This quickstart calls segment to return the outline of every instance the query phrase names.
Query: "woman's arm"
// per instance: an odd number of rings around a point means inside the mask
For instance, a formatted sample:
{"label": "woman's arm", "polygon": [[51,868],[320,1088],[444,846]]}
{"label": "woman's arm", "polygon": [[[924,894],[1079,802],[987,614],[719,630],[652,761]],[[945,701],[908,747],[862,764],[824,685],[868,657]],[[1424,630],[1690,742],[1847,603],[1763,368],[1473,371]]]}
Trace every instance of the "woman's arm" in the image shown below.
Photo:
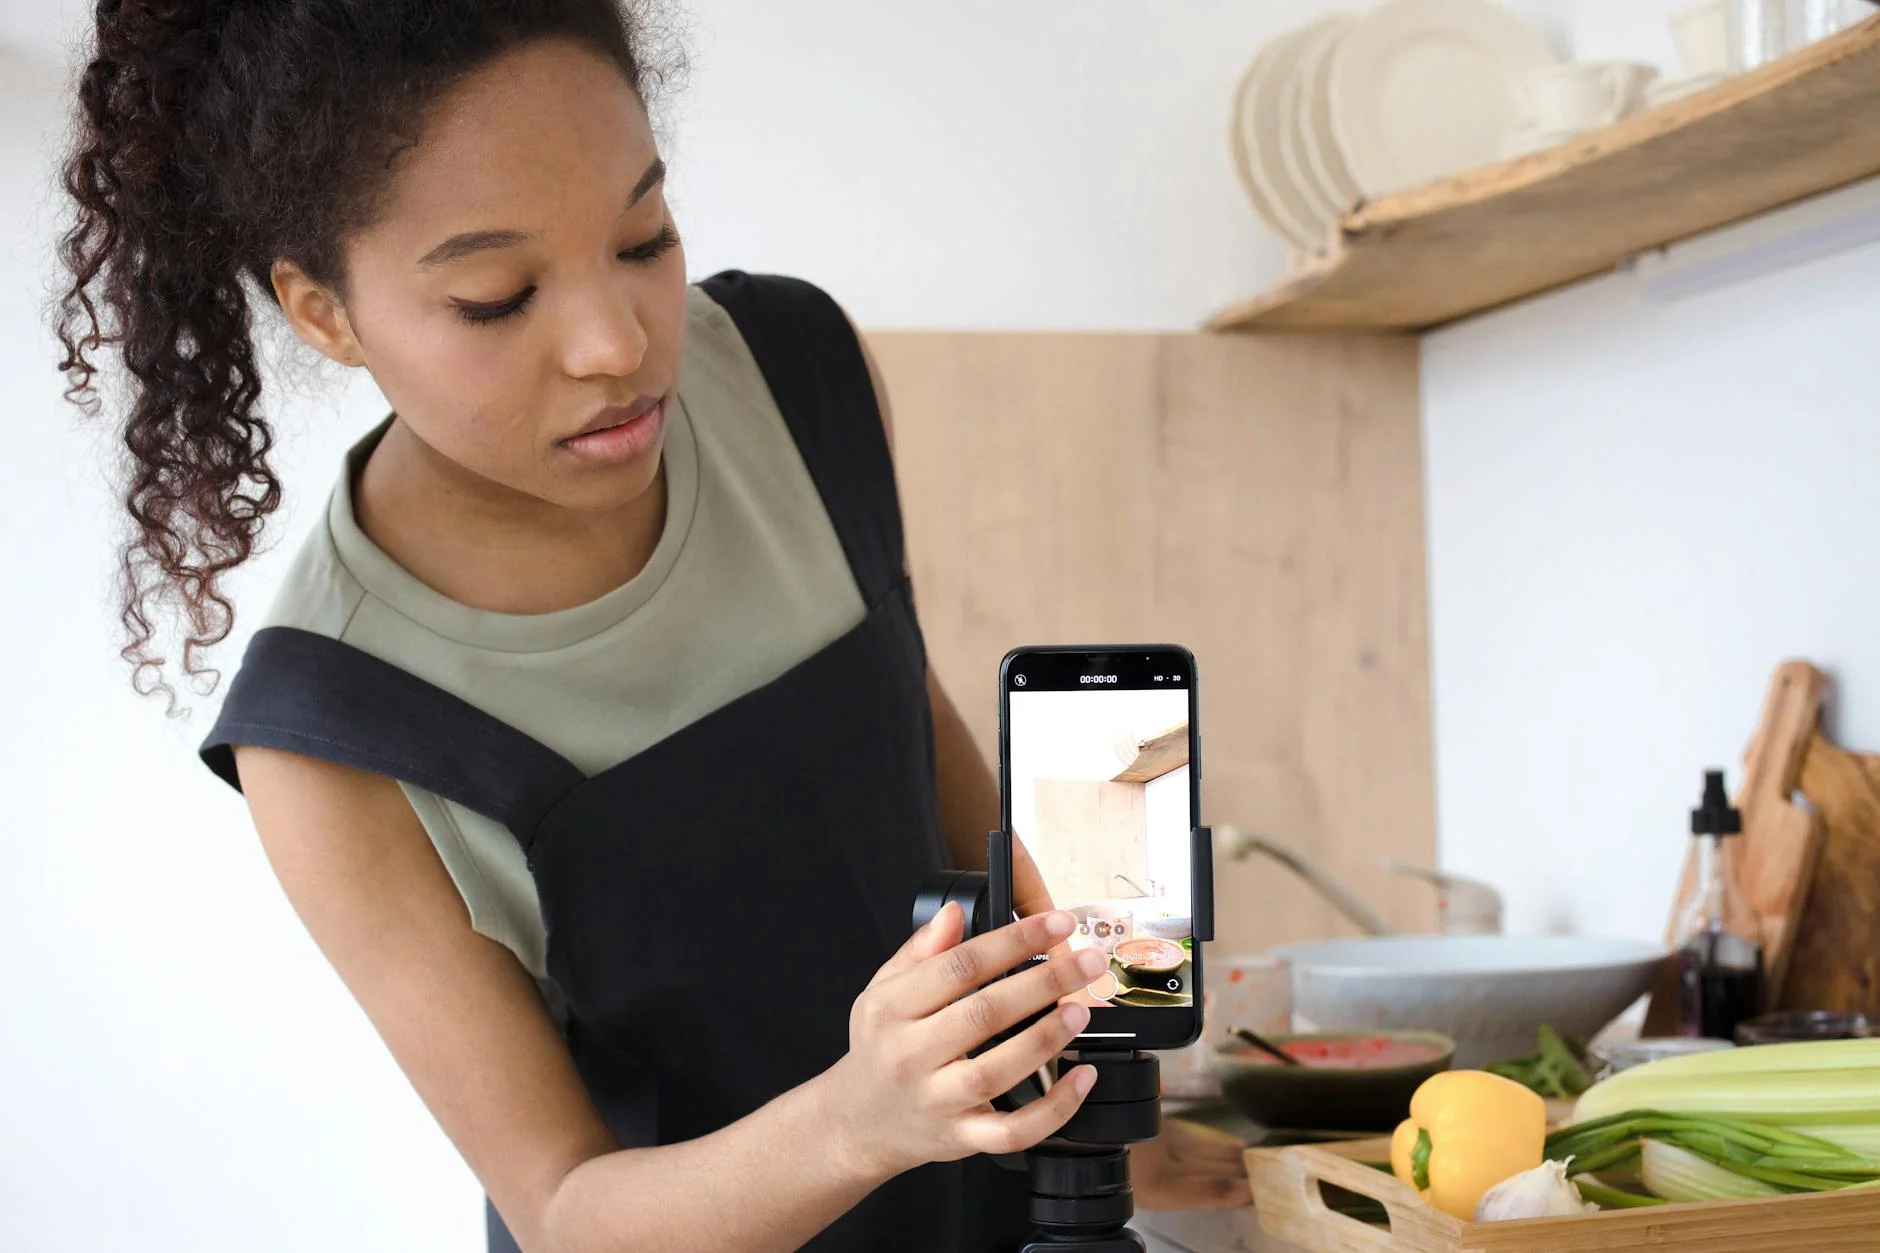
{"label": "woman's arm", "polygon": [[[927,683],[936,743],[936,785],[940,822],[952,866],[961,869],[985,869],[987,834],[1001,824],[1001,811],[998,782],[937,675],[930,668]],[[1020,916],[1039,914],[1054,908],[1049,892],[1021,837],[1013,836],[1014,906]],[[865,337],[852,325],[872,386],[891,452],[894,440],[893,408],[885,381]]]}
{"label": "woman's arm", "polygon": [[[935,734],[936,754],[936,787],[941,827],[954,868],[985,869],[987,833],[1000,825],[999,783],[937,675],[930,669],[927,683]],[[1014,908],[1021,917],[1046,912],[1055,907],[1042,876],[1022,840],[1015,833],[1013,841]]]}
{"label": "woman's arm", "polygon": [[1056,1000],[1089,976],[1058,960],[1026,988],[1009,978],[975,993],[979,980],[1045,949],[1069,930],[1068,916],[1037,920],[962,945],[957,909],[915,935],[858,999],[850,1023],[851,1051],[832,1069],[710,1136],[675,1145],[622,1150],[595,1111],[532,980],[508,950],[471,930],[465,905],[396,782],[285,752],[245,747],[236,753],[242,780],[266,852],[290,902],[528,1253],[719,1252],[796,1249],[887,1179],[923,1161],[1025,1148],[1061,1126],[1082,1099],[1082,1081],[1057,1083],[1047,1098],[1013,1114],[994,1113],[985,1103],[1062,1049],[1088,1019],[1052,1016],[979,1058],[960,1060],[970,1047]]}

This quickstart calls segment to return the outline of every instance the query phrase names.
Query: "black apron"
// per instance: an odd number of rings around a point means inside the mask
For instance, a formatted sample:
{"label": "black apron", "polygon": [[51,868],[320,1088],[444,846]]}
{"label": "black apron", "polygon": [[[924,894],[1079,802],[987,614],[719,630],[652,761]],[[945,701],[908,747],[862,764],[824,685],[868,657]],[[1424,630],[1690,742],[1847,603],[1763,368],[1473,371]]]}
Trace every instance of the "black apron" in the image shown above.
{"label": "black apron", "polygon": [[[923,877],[945,865],[936,807],[925,654],[903,563],[901,519],[889,452],[861,349],[840,309],[815,287],[790,279],[725,272],[701,284],[730,315],[756,358],[822,498],[868,609],[859,626],[783,675],[592,778],[534,739],[436,687],[351,646],[295,628],[265,628],[254,637],[202,756],[221,777],[238,787],[232,746],[265,745],[365,769],[419,786],[504,823],[524,847],[547,925],[547,972],[566,1004],[565,1040],[591,1099],[624,1145],[679,1142],[713,1132],[826,1069],[846,1052],[850,1004],[909,933],[911,905]],[[921,1167],[889,1181],[804,1247],[822,1253],[981,1253],[1020,1246],[1025,1236],[1026,1177],[983,1159]],[[491,1209],[491,1253],[517,1248]]]}

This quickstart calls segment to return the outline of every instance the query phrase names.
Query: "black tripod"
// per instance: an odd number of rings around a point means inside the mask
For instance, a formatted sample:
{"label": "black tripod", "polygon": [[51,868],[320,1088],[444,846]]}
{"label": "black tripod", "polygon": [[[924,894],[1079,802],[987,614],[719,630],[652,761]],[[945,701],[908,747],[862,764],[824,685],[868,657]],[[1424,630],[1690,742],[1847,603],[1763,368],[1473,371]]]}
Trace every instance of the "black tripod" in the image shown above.
{"label": "black tripod", "polygon": [[[1058,1075],[1080,1064],[1094,1065],[1098,1079],[1081,1106],[1057,1134],[1022,1154],[1023,1166],[1001,1157],[999,1164],[1030,1173],[1032,1238],[1014,1253],[1144,1253],[1146,1246],[1140,1235],[1126,1227],[1134,1213],[1128,1145],[1154,1138],[1159,1129],[1159,1060],[1154,1054],[1135,1050],[1089,1050],[1061,1055],[1055,1064]],[[1013,919],[1010,899],[995,900],[992,886],[1010,884],[1010,834],[996,831],[990,835],[988,863],[995,872],[953,871],[928,879],[916,899],[912,923],[917,930],[950,901],[960,903],[966,919],[966,937],[982,934]],[[1205,887],[1198,902],[1195,935],[1197,942],[1211,937],[1211,873],[1199,877]],[[996,1108],[1012,1109],[1042,1095],[1042,1087],[1030,1082],[993,1102]],[[1207,829],[1196,830],[1199,865],[1211,871]],[[1035,1017],[1002,1034],[1000,1040],[1024,1029]]]}
{"label": "black tripod", "polygon": [[1159,1119],[1159,1064],[1155,1054],[1136,1051],[1086,1052],[1061,1056],[1057,1064],[1060,1073],[1082,1063],[1096,1066],[1098,1080],[1080,1108],[1059,1133],[1023,1154],[1031,1182],[1030,1216],[1035,1232],[1018,1253],[1143,1253],[1146,1246],[1139,1234],[1126,1228],[1134,1212],[1128,1145],[1155,1137]]}

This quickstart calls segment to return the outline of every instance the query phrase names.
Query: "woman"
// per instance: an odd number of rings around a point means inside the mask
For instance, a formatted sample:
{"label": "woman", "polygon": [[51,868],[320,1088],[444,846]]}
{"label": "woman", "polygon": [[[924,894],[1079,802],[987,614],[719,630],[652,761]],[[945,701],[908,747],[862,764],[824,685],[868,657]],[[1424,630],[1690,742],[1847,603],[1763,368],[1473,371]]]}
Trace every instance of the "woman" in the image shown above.
{"label": "woman", "polygon": [[[253,292],[267,292],[299,339],[335,363],[369,370],[394,412],[356,447],[231,688],[204,759],[243,791],[286,894],[490,1196],[493,1249],[987,1249],[1014,1245],[1023,1230],[1023,1179],[974,1155],[1015,1153],[1056,1131],[1088,1091],[1084,1066],[1021,1111],[995,1112],[987,1100],[1050,1060],[1088,1019],[1068,1005],[977,1057],[968,1054],[1096,975],[1061,944],[1070,919],[1047,908],[964,944],[957,908],[906,938],[912,889],[933,868],[981,859],[997,791],[951,703],[926,670],[906,577],[879,382],[845,316],[807,283],[730,273],[690,286],[644,98],[656,79],[634,21],[610,0],[103,0],[67,180],[79,213],[66,245],[65,370],[84,401],[100,347],[119,348],[129,378],[125,647],[143,690],[168,692],[156,630],[166,608],[181,610],[183,674],[198,677],[233,613],[220,588],[280,501],[250,334]],[[1245,1199],[1233,1153],[1191,1155],[1158,1140],[1137,1159],[1143,1205],[1231,1204]],[[984,979],[1041,952],[1050,959],[986,989]],[[1027,861],[1020,892],[1043,896]]]}

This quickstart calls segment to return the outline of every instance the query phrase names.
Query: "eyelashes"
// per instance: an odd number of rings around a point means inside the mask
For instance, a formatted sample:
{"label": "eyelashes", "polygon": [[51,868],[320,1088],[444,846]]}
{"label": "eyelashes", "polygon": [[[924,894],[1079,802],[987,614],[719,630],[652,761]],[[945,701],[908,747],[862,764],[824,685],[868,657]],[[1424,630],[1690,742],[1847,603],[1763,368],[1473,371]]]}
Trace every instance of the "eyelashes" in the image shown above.
{"label": "eyelashes", "polygon": [[[462,320],[472,325],[489,325],[520,314],[530,302],[538,289],[532,284],[500,302],[482,303],[454,300]],[[667,223],[648,241],[623,250],[617,254],[619,259],[637,264],[649,264],[663,257],[680,243],[680,238],[673,224]]]}
{"label": "eyelashes", "polygon": [[532,284],[506,300],[492,304],[473,303],[459,300],[455,301],[463,320],[475,326],[496,322],[522,312],[537,290]]}
{"label": "eyelashes", "polygon": [[668,221],[653,238],[644,243],[622,251],[619,255],[621,259],[643,263],[647,263],[658,259],[678,245],[680,241],[676,228]]}

